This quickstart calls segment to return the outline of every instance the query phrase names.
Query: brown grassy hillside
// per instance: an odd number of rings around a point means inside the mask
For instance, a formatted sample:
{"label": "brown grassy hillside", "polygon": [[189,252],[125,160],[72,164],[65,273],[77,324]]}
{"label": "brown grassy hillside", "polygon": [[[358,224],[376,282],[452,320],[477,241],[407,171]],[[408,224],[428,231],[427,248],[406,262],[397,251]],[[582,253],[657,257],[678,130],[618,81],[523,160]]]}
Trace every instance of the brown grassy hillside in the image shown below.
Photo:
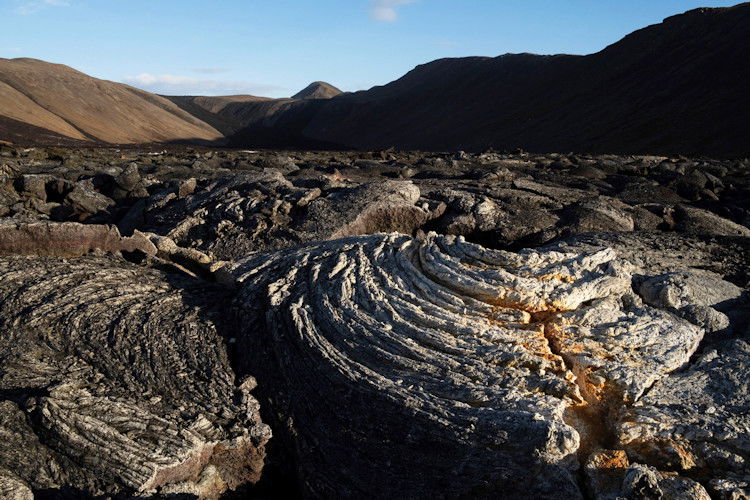
{"label": "brown grassy hillside", "polygon": [[27,58],[13,59],[0,59],[0,115],[76,139],[87,139],[113,143],[133,143],[162,142],[187,139],[214,140],[222,136],[217,130],[186,112],[165,98],[122,84],[96,79],[66,66]]}

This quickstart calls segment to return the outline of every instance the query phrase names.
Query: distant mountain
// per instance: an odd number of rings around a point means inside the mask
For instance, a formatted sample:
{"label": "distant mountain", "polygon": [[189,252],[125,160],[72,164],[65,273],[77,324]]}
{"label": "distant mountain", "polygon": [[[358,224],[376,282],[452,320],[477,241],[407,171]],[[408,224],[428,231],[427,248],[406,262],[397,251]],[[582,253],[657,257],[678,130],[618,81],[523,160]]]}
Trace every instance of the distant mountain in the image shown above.
{"label": "distant mountain", "polygon": [[[277,125],[272,119],[298,106],[301,101],[329,99],[343,93],[339,89],[325,82],[314,82],[290,98],[281,98],[277,99],[247,95],[209,97],[201,96],[163,96],[197,118],[209,124],[227,136],[231,135],[245,127],[261,124],[265,126]],[[284,135],[282,131],[274,133],[277,136]],[[278,145],[284,145],[286,141],[280,141]]]}
{"label": "distant mountain", "polygon": [[538,152],[559,151],[750,156],[750,2],[728,8],[696,9],[635,32],[599,52],[588,56],[508,54],[494,58],[473,57],[438,60],[419,66],[392,83],[356,93],[344,93],[327,83],[315,82],[291,98],[275,99],[247,95],[215,97],[195,96],[158,96],[121,84],[94,79],[65,66],[29,59],[0,59],[0,139],[13,137],[64,138],[122,143],[221,139],[219,143],[239,147],[373,149],[464,150],[470,151],[523,149]]}
{"label": "distant mountain", "polygon": [[249,124],[250,120],[234,117],[231,109],[244,103],[253,103],[271,101],[275,101],[274,99],[249,95],[217,96],[169,96],[160,96],[170,101],[183,110],[214,128],[224,135],[231,135]]}
{"label": "distant mountain", "polygon": [[5,136],[28,141],[55,141],[61,137],[85,141],[95,141],[126,144],[131,143],[162,142],[178,140],[200,140],[211,141],[221,138],[221,134],[211,126],[179,108],[167,99],[126,85],[93,78],[66,66],[28,58],[0,59],[0,130]]}
{"label": "distant mountain", "polygon": [[325,82],[318,81],[312,83],[304,89],[293,96],[292,99],[329,99],[341,94],[342,94],[342,91],[332,85]]}
{"label": "distant mountain", "polygon": [[673,153],[727,155],[750,154],[750,2],[729,8],[699,9],[665,19],[663,23],[642,29],[597,53],[589,56],[509,54],[495,58],[476,57],[439,60],[420,66],[388,85],[350,94],[344,94],[325,101],[314,100],[270,108],[266,103],[242,103],[247,126],[229,139],[235,146],[280,146],[278,138],[284,137],[290,147],[309,142],[357,149],[381,149],[388,148],[438,150],[526,149],[532,151],[579,151],[625,153]]}

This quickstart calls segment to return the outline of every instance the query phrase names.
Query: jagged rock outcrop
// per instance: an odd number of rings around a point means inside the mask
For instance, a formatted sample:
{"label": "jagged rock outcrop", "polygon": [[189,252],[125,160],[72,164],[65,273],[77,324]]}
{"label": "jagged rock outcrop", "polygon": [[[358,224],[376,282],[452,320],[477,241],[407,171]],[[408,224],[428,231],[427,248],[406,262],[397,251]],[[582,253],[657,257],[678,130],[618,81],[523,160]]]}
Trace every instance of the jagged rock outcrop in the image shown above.
{"label": "jagged rock outcrop", "polygon": [[298,238],[286,227],[291,221],[292,208],[305,206],[311,200],[320,195],[320,189],[298,188],[285,178],[279,170],[269,169],[259,173],[250,173],[214,180],[196,188],[193,194],[181,197],[173,190],[155,196],[144,210],[145,225],[157,233],[170,237],[182,246],[196,248],[222,259],[238,258],[258,249],[283,247],[296,243]]}
{"label": "jagged rock outcrop", "polygon": [[[124,236],[144,229],[173,237],[180,245],[211,253],[219,259],[239,258],[250,252],[272,250],[308,241],[369,232],[396,230],[409,234],[432,231],[465,236],[470,240],[492,248],[515,249],[537,246],[584,232],[676,232],[693,236],[717,235],[744,237],[750,224],[747,165],[742,161],[695,160],[649,156],[497,154],[420,155],[413,153],[286,153],[250,151],[170,152],[140,152],[124,155],[117,151],[17,149],[4,153],[0,174],[0,214],[18,219],[116,224]],[[684,184],[697,187],[702,195],[689,200],[676,194]]]}
{"label": "jagged rock outcrop", "polygon": [[585,254],[527,250],[518,254],[488,250],[458,238],[429,235],[423,240],[395,234],[349,238],[245,258],[222,269],[223,279],[239,286],[238,305],[246,333],[238,346],[238,356],[257,371],[262,389],[265,380],[274,387],[263,394],[271,403],[276,420],[284,423],[283,436],[295,450],[299,479],[308,494],[330,496],[406,496],[582,496],[573,476],[578,452],[597,446],[597,427],[612,404],[634,402],[652,384],[688,361],[704,331],[670,314],[638,303],[632,292],[628,267],[609,249]]}
{"label": "jagged rock outcrop", "polygon": [[594,405],[606,404],[606,410],[621,402],[631,403],[639,399],[652,384],[670,372],[683,366],[698,347],[704,333],[702,329],[667,313],[641,305],[635,298],[623,292],[623,296],[599,298],[583,307],[561,313],[559,320],[547,325],[548,335],[556,352],[560,353],[576,375],[584,397]]}
{"label": "jagged rock outcrop", "polygon": [[412,233],[438,214],[439,204],[417,206],[420,196],[420,189],[408,181],[384,181],[359,185],[324,187],[325,192],[319,187],[305,187],[307,181],[300,182],[298,187],[277,169],[267,169],[262,172],[220,179],[198,189],[194,194],[181,198],[172,191],[150,205],[145,213],[146,225],[155,232],[167,235],[182,245],[200,249],[222,259],[238,258],[255,251],[276,249],[303,242],[384,231],[400,231],[408,234]]}
{"label": "jagged rock outcrop", "polygon": [[[642,283],[644,277],[654,277],[682,270],[693,272],[709,271],[731,282],[747,288],[750,283],[750,239],[744,238],[689,235],[665,232],[653,233],[641,232],[631,233],[591,233],[573,236],[548,247],[554,249],[581,252],[603,247],[613,248],[620,256],[634,266],[634,272],[641,275],[636,284]],[[722,289],[727,285],[721,284]],[[646,300],[650,300],[646,294]]]}
{"label": "jagged rock outcrop", "polygon": [[85,495],[125,493],[192,493],[204,498],[217,498],[223,491],[259,480],[270,430],[260,421],[258,403],[250,393],[255,384],[254,379],[237,380],[228,360],[225,346],[237,326],[226,319],[221,305],[228,301],[227,293],[221,286],[133,265],[118,257],[99,254],[70,259],[20,256],[0,257],[0,383],[0,493],[27,499],[32,492],[62,488]]}
{"label": "jagged rock outcrop", "polygon": [[383,181],[378,183],[368,183],[355,187],[334,192],[324,198],[318,198],[310,202],[304,219],[294,228],[302,234],[303,241],[312,241],[318,239],[332,239],[355,235],[395,231],[411,234],[433,217],[428,204],[422,207],[414,206],[420,200],[420,189],[409,181]]}
{"label": "jagged rock outcrop", "polygon": [[15,177],[16,198],[7,211],[17,218],[32,220],[40,218],[60,221],[67,220],[84,221],[96,216],[100,217],[109,215],[116,202],[102,193],[94,183],[94,178],[89,177],[75,182],[48,174],[26,174]]}

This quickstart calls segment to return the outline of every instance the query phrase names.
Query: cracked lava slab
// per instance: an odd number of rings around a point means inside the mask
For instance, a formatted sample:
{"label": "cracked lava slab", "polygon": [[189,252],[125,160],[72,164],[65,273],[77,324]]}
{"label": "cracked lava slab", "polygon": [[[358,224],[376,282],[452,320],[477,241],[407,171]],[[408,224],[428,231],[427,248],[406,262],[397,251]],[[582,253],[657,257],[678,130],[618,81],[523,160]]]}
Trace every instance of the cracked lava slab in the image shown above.
{"label": "cracked lava slab", "polygon": [[245,329],[239,352],[260,374],[260,383],[273,380],[273,393],[268,396],[278,421],[285,422],[281,437],[294,448],[299,478],[307,492],[319,495],[422,496],[437,495],[582,496],[574,476],[581,447],[591,448],[592,423],[576,424],[580,419],[568,419],[571,409],[608,407],[635,401],[654,383],[689,360],[704,332],[667,312],[643,305],[632,292],[629,266],[608,249],[584,253],[527,250],[517,253],[489,250],[454,237],[431,234],[422,240],[389,233],[317,243],[269,254],[256,254],[225,267],[223,279],[238,285],[237,303]]}

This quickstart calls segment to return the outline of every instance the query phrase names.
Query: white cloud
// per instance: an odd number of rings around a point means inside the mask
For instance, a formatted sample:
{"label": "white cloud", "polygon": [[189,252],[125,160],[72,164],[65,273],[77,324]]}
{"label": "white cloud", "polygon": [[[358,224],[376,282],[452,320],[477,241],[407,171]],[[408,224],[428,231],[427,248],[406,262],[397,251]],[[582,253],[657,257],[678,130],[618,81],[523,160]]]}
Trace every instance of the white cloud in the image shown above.
{"label": "white cloud", "polygon": [[165,74],[157,75],[146,73],[133,76],[127,76],[123,78],[123,82],[151,92],[168,95],[215,95],[248,94],[264,96],[270,93],[275,94],[288,90],[279,86],[241,81],[229,81],[210,79],[204,79],[185,76]]}
{"label": "white cloud", "polygon": [[370,6],[370,17],[375,20],[383,22],[394,22],[398,20],[398,15],[397,8],[403,5],[414,3],[420,0],[372,0]]}
{"label": "white cloud", "polygon": [[16,13],[22,15],[29,15],[35,13],[41,9],[42,5],[36,2],[29,2],[19,5],[15,10]]}
{"label": "white cloud", "polygon": [[195,73],[204,74],[217,74],[230,72],[230,70],[226,68],[216,67],[205,67],[201,68],[194,68],[191,70]]}
{"label": "white cloud", "polygon": [[49,6],[58,7],[67,7],[71,5],[69,1],[65,0],[43,0],[21,1],[17,0],[16,2],[18,5],[14,10],[17,14],[26,15],[30,15],[40,11]]}

